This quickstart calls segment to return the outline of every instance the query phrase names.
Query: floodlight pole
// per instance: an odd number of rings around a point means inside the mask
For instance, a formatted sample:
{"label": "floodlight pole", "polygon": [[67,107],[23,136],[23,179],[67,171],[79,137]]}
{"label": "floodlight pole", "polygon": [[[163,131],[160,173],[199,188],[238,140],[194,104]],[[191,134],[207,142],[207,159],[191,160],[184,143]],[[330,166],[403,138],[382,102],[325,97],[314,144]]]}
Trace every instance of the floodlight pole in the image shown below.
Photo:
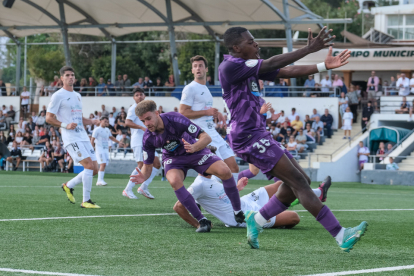
{"label": "floodlight pole", "polygon": [[112,39],[111,46],[112,44],[111,59],[111,81],[113,85],[115,84],[116,72],[116,43],[115,39]]}
{"label": "floodlight pole", "polygon": [[20,83],[21,65],[21,46],[20,42],[15,44],[17,45],[17,48],[16,65],[16,85],[15,83],[16,89],[16,97],[18,94]]}
{"label": "floodlight pole", "polygon": [[220,42],[217,36],[215,44],[215,63],[214,80],[214,85],[217,85],[219,82],[218,74],[218,70],[220,58]]}
{"label": "floodlight pole", "polygon": [[[289,21],[290,17],[289,15],[289,11],[288,0],[283,0],[284,17],[285,16],[287,20],[285,23],[285,27],[286,39],[287,44],[288,52],[292,52],[293,51],[293,47],[292,34],[291,24]],[[291,78],[291,86],[296,86],[296,78]],[[293,63],[290,65],[294,65]]]}
{"label": "floodlight pole", "polygon": [[66,63],[67,66],[71,66],[71,60],[69,48],[68,37],[67,25],[66,23],[64,7],[64,3],[60,1],[57,1],[59,5],[60,19],[60,24],[62,36],[63,40],[64,52]]}
{"label": "floodlight pole", "polygon": [[170,43],[170,48],[172,60],[173,69],[174,75],[174,79],[175,85],[180,85],[179,73],[178,62],[178,57],[176,49],[175,38],[175,34],[172,15],[171,2],[170,0],[165,0],[166,2],[166,6],[168,22],[168,27]]}

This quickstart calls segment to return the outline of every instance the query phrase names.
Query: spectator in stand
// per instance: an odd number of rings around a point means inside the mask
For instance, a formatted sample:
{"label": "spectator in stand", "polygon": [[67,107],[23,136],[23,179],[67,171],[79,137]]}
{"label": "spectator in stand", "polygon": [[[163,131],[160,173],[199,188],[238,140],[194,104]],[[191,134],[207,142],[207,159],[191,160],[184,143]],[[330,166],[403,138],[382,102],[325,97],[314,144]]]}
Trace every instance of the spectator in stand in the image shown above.
{"label": "spectator in stand", "polygon": [[270,128],[270,132],[274,140],[276,140],[278,135],[280,132],[280,127],[279,129],[275,123],[272,123]]}
{"label": "spectator in stand", "polygon": [[104,78],[102,77],[99,78],[99,84],[95,87],[97,87],[97,92],[98,96],[106,96],[106,89],[105,91],[106,84],[104,82]]}
{"label": "spectator in stand", "polygon": [[369,77],[367,84],[368,99],[374,99],[375,102],[377,98],[377,92],[379,91],[378,87],[379,83],[379,78],[375,75],[375,71],[372,71],[371,73],[371,77]]}
{"label": "spectator in stand", "polygon": [[[156,92],[162,92],[163,90],[162,86],[163,88],[162,82],[160,77],[157,77],[156,81],[155,88],[153,88],[153,91]],[[156,93],[155,96],[163,96],[163,94],[161,93]]]}
{"label": "spectator in stand", "polygon": [[[118,75],[114,85],[115,85],[114,88],[115,86],[115,91],[119,92],[123,91],[123,82],[122,75]],[[116,94],[119,95],[119,93]]]}
{"label": "spectator in stand", "polygon": [[7,92],[5,84],[3,81],[3,80],[0,79],[0,96],[7,96]]}
{"label": "spectator in stand", "polygon": [[315,92],[312,92],[310,96],[313,97],[318,97],[322,96],[320,94],[321,90],[320,88],[320,84],[316,83],[315,82],[315,86],[313,90]]}
{"label": "spectator in stand", "polygon": [[276,140],[281,143],[285,141],[286,141],[286,139],[288,131],[292,132],[292,128],[287,124],[289,123],[285,122],[284,123],[281,128],[277,138]]}
{"label": "spectator in stand", "polygon": [[36,126],[35,129],[32,134],[32,145],[37,145],[38,141],[39,143],[40,137],[40,133],[39,128],[40,127]]}
{"label": "spectator in stand", "polygon": [[113,107],[112,109],[113,117],[116,119],[118,117],[118,113],[120,113],[116,111],[116,107]]}
{"label": "spectator in stand", "polygon": [[281,113],[281,114],[279,118],[278,118],[276,122],[282,124],[284,123],[286,118],[285,115],[284,111],[282,109],[280,113]]}
{"label": "spectator in stand", "polygon": [[95,94],[95,88],[93,87],[97,86],[97,83],[93,77],[89,77],[89,81],[88,86],[90,87],[86,90],[90,92],[86,95],[89,96],[94,96]]}
{"label": "spectator in stand", "polygon": [[121,114],[118,120],[117,119],[116,127],[114,127],[118,130],[121,130],[123,134],[126,134],[128,130],[128,129],[126,125],[126,117],[124,113],[121,113]]}
{"label": "spectator in stand", "polygon": [[21,146],[20,145],[23,140],[23,136],[21,131],[18,131],[14,141],[15,142],[17,143],[17,146]]}
{"label": "spectator in stand", "polygon": [[2,143],[6,144],[6,142],[7,138],[5,136],[3,131],[0,131],[0,143]]}
{"label": "spectator in stand", "polygon": [[394,158],[393,157],[389,157],[389,164],[386,165],[386,170],[395,170],[393,171],[399,170],[399,169],[398,165],[394,162]]}
{"label": "spectator in stand", "polygon": [[322,122],[320,121],[320,117],[316,115],[315,120],[312,125],[312,129],[315,131],[317,139],[317,142],[320,143],[320,137],[324,136],[324,126]]}
{"label": "spectator in stand", "polygon": [[368,162],[368,157],[370,154],[370,152],[368,148],[366,147],[364,147],[364,143],[361,141],[360,140],[359,145],[358,153],[357,155],[359,159],[359,169],[358,174],[364,167],[364,163]]}
{"label": "spectator in stand", "polygon": [[306,127],[307,122],[308,123],[312,124],[314,122],[309,118],[311,117],[307,114],[306,116],[305,114],[305,118],[304,123]]}
{"label": "spectator in stand", "polygon": [[115,87],[113,83],[112,85],[111,79],[108,79],[105,88],[109,96],[116,96],[117,94],[115,92]]}
{"label": "spectator in stand", "polygon": [[[313,91],[313,89],[315,86],[315,80],[313,79],[313,75],[309,75],[307,81],[306,79],[304,86],[307,88],[304,90],[308,91]],[[308,92],[309,93],[304,93],[304,96],[305,94],[308,98],[310,95],[310,93]]]}
{"label": "spectator in stand", "polygon": [[341,92],[338,104],[339,104],[339,111],[342,119],[344,112],[345,114],[346,109],[348,106],[348,101],[349,101],[348,97],[346,97],[344,92]]}
{"label": "spectator in stand", "polygon": [[371,101],[368,101],[367,106],[363,109],[362,113],[361,128],[363,129],[363,133],[368,130],[366,128],[368,123],[370,120],[370,118],[374,111],[372,106],[371,105]]}
{"label": "spectator in stand", "polygon": [[[144,78],[143,87],[145,92],[148,92],[149,92],[152,87],[153,87],[153,83],[148,76],[145,76]],[[149,93],[145,93],[147,94]]]}
{"label": "spectator in stand", "polygon": [[[29,133],[29,135],[32,135],[32,130],[28,124],[26,124],[25,128],[24,133]],[[32,119],[30,118],[29,118],[30,120]]]}
{"label": "spectator in stand", "polygon": [[[274,89],[276,90],[274,91],[279,91],[283,93],[276,93],[276,95],[281,97],[288,96],[288,94],[286,93],[288,90],[288,85],[283,78],[279,78],[279,83],[274,86],[279,88]],[[270,83],[269,84],[270,86]]]}
{"label": "spectator in stand", "polygon": [[138,88],[143,88],[144,84],[143,79],[142,77],[139,77],[138,82],[134,83],[132,86],[135,88],[140,87]]}
{"label": "spectator in stand", "polygon": [[39,92],[39,96],[43,97],[44,96],[49,96],[49,92],[45,87],[43,84],[40,88],[38,94]]}
{"label": "spectator in stand", "polygon": [[345,84],[344,78],[342,75],[341,79],[343,83],[343,85],[341,89],[341,91],[346,93],[347,95],[348,91],[347,86]]}
{"label": "spectator in stand", "polygon": [[396,85],[399,90],[399,96],[408,96],[410,93],[410,80],[407,78],[406,77],[404,73],[401,73],[401,77],[398,80],[396,84]]}
{"label": "spectator in stand", "polygon": [[24,85],[23,90],[20,95],[21,103],[21,108],[24,114],[28,112],[28,108],[30,96],[30,91],[29,93],[26,89],[26,85],[25,87]]}
{"label": "spectator in stand", "polygon": [[363,97],[360,85],[355,85],[355,90],[357,93],[358,97],[361,97],[359,98]]}
{"label": "spectator in stand", "polygon": [[342,128],[344,131],[344,135],[343,139],[346,139],[347,137],[347,132],[348,134],[348,139],[351,139],[351,132],[352,128],[353,114],[350,109],[350,107],[347,107],[345,114],[344,112],[343,120],[343,124]]}
{"label": "spectator in stand", "polygon": [[[32,122],[35,124],[38,118],[38,115],[37,117],[36,112],[32,111],[32,116],[31,114]],[[33,128],[34,130],[34,127]]]}
{"label": "spectator in stand", "polygon": [[308,148],[307,142],[307,138],[302,128],[298,130],[298,135],[296,136],[297,148],[298,152],[301,153]]}
{"label": "spectator in stand", "polygon": [[44,105],[43,104],[42,109],[43,110],[39,111],[39,115],[37,116],[40,116],[43,111],[45,115],[47,112],[46,106]]}
{"label": "spectator in stand", "polygon": [[166,113],[163,111],[163,107],[160,105],[158,109],[159,114]]}
{"label": "spectator in stand", "polygon": [[75,91],[78,91],[80,87],[80,83],[78,79],[75,78],[73,85]]}
{"label": "spectator in stand", "polygon": [[394,76],[391,76],[390,81],[389,87],[387,91],[389,92],[389,95],[397,95],[397,83]]}
{"label": "spectator in stand", "polygon": [[73,160],[68,152],[67,153],[66,151],[64,160],[66,164],[66,168],[65,168],[64,172],[67,173],[71,171],[72,171],[73,161]]}
{"label": "spectator in stand", "polygon": [[124,152],[125,153],[129,152],[130,141],[127,137],[125,133],[122,134],[122,139],[118,141],[121,141],[121,143],[119,143],[118,150],[119,153],[122,148]]}
{"label": "spectator in stand", "polygon": [[406,97],[404,96],[403,95],[403,99],[400,105],[400,109],[395,110],[396,114],[407,114],[409,113],[410,105],[407,101]]}
{"label": "spectator in stand", "polygon": [[123,139],[123,135],[121,130],[119,129],[118,131],[117,129],[117,133],[115,138],[117,139],[115,140],[121,141]]}
{"label": "spectator in stand", "polygon": [[294,108],[292,108],[292,114],[288,116],[289,122],[291,122],[295,120],[297,115],[300,115],[296,113],[296,109]]}
{"label": "spectator in stand", "polygon": [[[126,74],[123,75],[122,87],[122,91],[126,92],[130,92],[131,90],[131,82],[128,78],[128,75]],[[121,94],[124,96],[131,96],[127,93],[123,93],[125,94]]]}
{"label": "spectator in stand", "polygon": [[2,110],[1,110],[3,113],[3,115],[6,115],[8,111],[7,107],[4,105],[2,105]]}
{"label": "spectator in stand", "polygon": [[10,127],[8,135],[6,142],[6,144],[12,143],[15,139],[16,135],[16,132],[14,128],[14,125],[10,125]]}
{"label": "spectator in stand", "polygon": [[338,74],[335,74],[334,76],[334,80],[332,86],[333,86],[335,90],[336,89],[340,91],[342,91],[342,86],[343,88],[344,84]]}
{"label": "spectator in stand", "polygon": [[19,120],[17,128],[17,132],[22,132],[22,134],[25,130],[26,123],[23,118],[22,116]]}
{"label": "spectator in stand", "polygon": [[40,126],[44,126],[46,121],[45,113],[46,112],[42,111],[36,122],[36,125],[40,127]]}
{"label": "spectator in stand", "polygon": [[53,143],[55,140],[59,145],[60,143],[60,139],[58,135],[57,136],[56,132],[53,131],[50,135],[49,133],[50,139],[50,143],[54,144]]}
{"label": "spectator in stand", "polygon": [[174,81],[174,77],[173,75],[169,75],[169,77],[167,81],[165,82],[164,86],[173,88],[171,89],[167,90],[169,91],[173,91],[175,89],[173,89],[176,85]]}
{"label": "spectator in stand", "polygon": [[315,121],[316,117],[320,117],[319,113],[317,113],[317,111],[314,107],[313,112],[313,113],[310,117],[310,119],[313,123]]}
{"label": "spectator in stand", "polygon": [[8,129],[10,129],[11,125],[11,122],[15,120],[15,114],[16,114],[14,110],[13,111],[13,107],[14,106],[10,105],[9,109],[6,114],[6,117],[5,121]]}
{"label": "spectator in stand", "polygon": [[[10,151],[10,155],[6,160],[10,163],[12,164],[13,170],[15,172],[20,164],[22,156],[21,150],[18,147],[16,142],[13,142],[12,146],[12,150]],[[14,161],[17,161],[16,165],[15,163],[14,165]]]}
{"label": "spectator in stand", "polygon": [[0,127],[1,129],[6,128],[6,117],[4,116],[2,111],[0,111]]}
{"label": "spectator in stand", "polygon": [[115,119],[112,112],[108,114],[110,115],[108,117],[109,125],[111,125],[113,127],[115,124]]}
{"label": "spectator in stand", "polygon": [[65,150],[62,148],[60,143],[57,143],[57,146],[52,153],[52,157],[55,162],[57,162],[60,168],[61,172],[63,172],[64,168],[64,158]]}
{"label": "spectator in stand", "polygon": [[32,142],[32,138],[30,133],[26,132],[23,137],[23,139],[20,145],[20,148],[28,148],[33,150]]}
{"label": "spectator in stand", "polygon": [[87,86],[88,86],[88,82],[87,82],[86,78],[82,78],[80,83],[79,92],[82,95],[80,96],[84,96],[87,94],[84,92],[88,91]]}
{"label": "spectator in stand", "polygon": [[207,76],[206,79],[206,86],[210,86],[214,85],[214,84],[211,79],[211,76]]}
{"label": "spectator in stand", "polygon": [[410,89],[411,94],[414,94],[414,72],[412,75],[412,79],[411,77],[409,84],[410,84],[411,91]]}
{"label": "spectator in stand", "polygon": [[390,143],[387,144],[387,148],[386,152],[387,156],[393,151],[392,147],[393,149],[393,145]]}
{"label": "spectator in stand", "polygon": [[101,113],[102,117],[108,117],[109,115],[109,113],[106,109],[105,105],[102,105],[101,108],[102,108],[102,112]]}
{"label": "spectator in stand", "polygon": [[333,122],[333,118],[331,114],[329,114],[329,110],[327,109],[325,109],[325,111],[324,115],[321,116],[321,120],[323,123],[325,129],[326,127],[326,134],[327,138],[331,138],[332,131],[331,130]]}
{"label": "spectator in stand", "polygon": [[385,149],[385,145],[384,142],[380,142],[379,147],[376,153],[378,160],[381,161],[384,159],[387,154],[387,149]]}
{"label": "spectator in stand", "polygon": [[53,86],[57,86],[59,79],[59,78],[56,74],[54,77],[54,81],[50,84]]}
{"label": "spectator in stand", "polygon": [[43,168],[46,168],[51,163],[52,159],[52,154],[54,150],[53,146],[51,145],[49,141],[46,141],[45,145],[42,149],[41,155],[39,159],[39,161],[42,165]]}
{"label": "spectator in stand", "polygon": [[324,96],[329,96],[328,92],[330,92],[330,90],[332,87],[332,81],[330,79],[328,74],[327,74],[324,79],[321,80],[321,91],[325,93],[321,94]]}
{"label": "spectator in stand", "polygon": [[293,127],[295,131],[294,132],[295,135],[298,130],[303,128],[303,123],[304,122],[300,121],[300,117],[298,114],[295,118],[295,120],[291,121],[291,127]]}
{"label": "spectator in stand", "polygon": [[289,139],[287,143],[287,150],[290,152],[294,153],[294,155],[296,154],[297,146],[297,141],[296,143],[295,138],[292,134],[290,137],[289,135]]}
{"label": "spectator in stand", "polygon": [[353,123],[356,123],[357,121],[357,109],[359,104],[360,98],[359,98],[357,93],[355,90],[355,86],[352,84],[351,83],[350,90],[347,94],[348,100],[348,104],[351,111],[353,115]]}

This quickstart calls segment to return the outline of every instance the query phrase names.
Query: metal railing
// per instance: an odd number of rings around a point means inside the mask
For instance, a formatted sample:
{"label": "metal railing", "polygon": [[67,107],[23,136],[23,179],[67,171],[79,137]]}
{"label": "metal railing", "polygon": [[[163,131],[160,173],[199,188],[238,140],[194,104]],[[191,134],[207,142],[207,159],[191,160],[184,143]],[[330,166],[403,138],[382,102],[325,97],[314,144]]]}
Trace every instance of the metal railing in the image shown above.
{"label": "metal railing", "polygon": [[[410,159],[414,158],[414,156],[390,156],[391,153],[387,153],[389,154],[381,155],[369,155],[369,163],[373,163],[374,165],[374,170],[376,166],[376,165],[381,163],[382,161],[387,159],[390,157],[392,157],[396,163],[398,163],[402,162],[403,159]],[[384,163],[380,165],[387,165]],[[383,159],[380,159],[381,158]]]}

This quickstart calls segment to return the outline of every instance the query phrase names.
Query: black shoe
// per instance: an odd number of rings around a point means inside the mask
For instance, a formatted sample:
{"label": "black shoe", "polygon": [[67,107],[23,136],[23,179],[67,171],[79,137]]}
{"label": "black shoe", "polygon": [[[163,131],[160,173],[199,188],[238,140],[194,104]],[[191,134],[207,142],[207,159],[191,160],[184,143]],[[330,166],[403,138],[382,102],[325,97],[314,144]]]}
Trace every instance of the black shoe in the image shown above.
{"label": "black shoe", "polygon": [[324,180],[319,186],[320,190],[321,188],[322,195],[321,193],[322,199],[321,197],[321,202],[326,202],[327,194],[329,187],[330,189],[331,183],[331,177],[329,176],[327,176]]}
{"label": "black shoe", "polygon": [[234,216],[237,223],[241,223],[245,222],[245,216],[243,212],[244,211],[240,211],[237,215],[235,213]]}
{"label": "black shoe", "polygon": [[197,229],[196,232],[200,233],[205,232],[210,232],[211,228],[211,221],[206,219],[205,217],[204,219],[203,219],[199,221],[200,225]]}

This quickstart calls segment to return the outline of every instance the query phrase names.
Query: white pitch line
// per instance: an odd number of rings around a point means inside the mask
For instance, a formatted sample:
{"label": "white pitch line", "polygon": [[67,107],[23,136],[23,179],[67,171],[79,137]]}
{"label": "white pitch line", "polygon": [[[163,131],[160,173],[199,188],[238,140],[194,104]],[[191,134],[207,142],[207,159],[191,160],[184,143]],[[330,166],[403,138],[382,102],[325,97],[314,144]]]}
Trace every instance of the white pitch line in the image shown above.
{"label": "white pitch line", "polygon": [[82,274],[66,273],[52,272],[42,271],[26,270],[18,269],[4,268],[0,268],[0,271],[16,273],[36,274],[39,275],[49,275],[68,276],[99,276],[97,275],[90,275]]}
{"label": "white pitch line", "polygon": [[402,266],[388,267],[372,269],[359,270],[351,271],[336,272],[307,275],[305,276],[332,276],[347,275],[362,274],[380,272],[390,271],[394,271],[405,270],[414,269],[414,265],[410,265],[406,266]]}
{"label": "white pitch line", "polygon": [[[9,219],[0,219],[0,222],[17,221],[32,221],[49,220],[72,219],[95,218],[100,218],[123,217],[135,217],[158,216],[166,216],[177,215],[177,213],[160,213],[158,214],[137,214],[115,215],[110,215],[88,216],[82,216],[60,217],[55,217],[35,218],[31,218]],[[352,210],[330,210],[333,212],[361,212],[368,211],[366,212],[377,211],[414,211],[414,209],[358,209],[354,210],[350,209]],[[296,212],[309,212],[306,210],[293,210]]]}

